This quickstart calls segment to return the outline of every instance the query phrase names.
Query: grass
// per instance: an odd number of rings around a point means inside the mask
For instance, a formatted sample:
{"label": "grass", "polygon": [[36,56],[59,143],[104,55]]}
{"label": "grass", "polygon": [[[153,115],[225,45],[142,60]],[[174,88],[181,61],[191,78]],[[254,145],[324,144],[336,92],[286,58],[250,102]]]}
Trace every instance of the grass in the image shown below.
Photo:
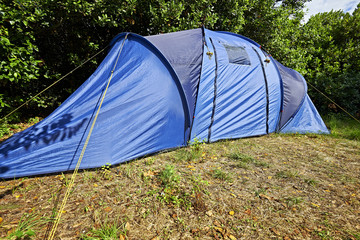
{"label": "grass", "polygon": [[189,147],[185,148],[178,149],[178,150],[173,153],[172,158],[173,159],[175,163],[195,161],[201,158],[202,154],[202,150],[204,143],[195,138],[193,142],[189,143]]}
{"label": "grass", "polygon": [[237,150],[227,155],[228,158],[237,162],[236,166],[240,168],[249,169],[251,168],[251,165],[253,165],[257,167],[261,167],[265,168],[269,167],[269,164],[267,162],[258,160],[251,156],[240,152],[240,150]]}
{"label": "grass", "polygon": [[180,180],[180,176],[177,174],[175,169],[174,166],[170,165],[166,165],[166,167],[161,171],[159,176],[162,183],[165,187],[174,187],[179,181]]}
{"label": "grass", "polygon": [[16,209],[20,207],[20,205],[16,204],[10,204],[8,205],[0,205],[0,211],[5,210],[11,210]]}
{"label": "grass", "polygon": [[191,161],[195,157],[188,148],[182,148],[175,152],[174,151],[173,158],[175,163],[182,162],[187,162]]}
{"label": "grass", "polygon": [[37,214],[38,213],[33,212],[31,213],[25,213],[21,218],[16,228],[8,235],[8,239],[17,239],[15,240],[24,239],[31,239],[35,238],[38,230],[39,230],[39,226],[41,226],[51,220],[46,220],[45,218],[41,217]]}
{"label": "grass", "polygon": [[294,207],[292,206],[297,205],[303,202],[304,201],[302,197],[287,197],[286,199],[285,197],[286,204],[287,202],[288,207]]}
{"label": "grass", "polygon": [[292,179],[298,177],[299,175],[298,171],[294,170],[282,170],[277,172],[276,171],[275,177],[281,179]]}
{"label": "grass", "polygon": [[98,228],[94,228],[89,231],[88,233],[84,234],[80,237],[80,239],[87,240],[101,239],[108,240],[112,240],[125,239],[127,230],[126,227],[126,223],[121,224],[118,220],[113,222],[108,222],[107,219],[104,223],[100,223]]}
{"label": "grass", "polygon": [[305,177],[304,182],[311,186],[316,186],[318,183],[318,181],[314,179],[310,178],[306,178]]}
{"label": "grass", "polygon": [[0,142],[9,136],[22,130],[40,121],[41,119],[37,117],[33,118],[28,119],[26,122],[16,124],[12,123],[9,123],[5,120],[1,120],[0,123]]}
{"label": "grass", "polygon": [[[133,161],[114,167],[107,164],[95,170],[82,171],[78,175],[58,228],[57,237],[63,239],[240,239],[360,239],[360,210],[360,183],[359,179],[360,165],[360,142],[356,136],[356,125],[342,125],[342,119],[335,119],[337,124],[330,135],[271,134],[261,137],[222,141],[210,144],[195,142],[191,146]],[[54,210],[58,209],[71,176],[70,172],[56,175],[0,181],[0,239],[45,239],[47,228]]]}
{"label": "grass", "polygon": [[348,117],[349,116],[337,115],[329,115],[324,118],[324,119],[331,132],[331,136],[333,136],[337,138],[343,138],[347,139],[360,141],[360,123],[357,121]]}
{"label": "grass", "polygon": [[218,179],[224,181],[232,182],[233,179],[232,178],[231,173],[224,171],[220,169],[214,169],[212,174],[213,178]]}

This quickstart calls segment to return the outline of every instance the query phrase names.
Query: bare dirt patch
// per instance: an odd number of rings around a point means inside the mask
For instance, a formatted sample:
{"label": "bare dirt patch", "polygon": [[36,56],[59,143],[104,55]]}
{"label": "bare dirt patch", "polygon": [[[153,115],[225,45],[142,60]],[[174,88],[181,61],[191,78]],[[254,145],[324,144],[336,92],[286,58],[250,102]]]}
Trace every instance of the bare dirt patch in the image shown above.
{"label": "bare dirt patch", "polygon": [[[98,234],[108,227],[116,229],[114,239],[360,239],[360,142],[315,135],[282,135],[274,134],[261,137],[218,142],[211,144],[196,144],[189,148],[185,148],[140,159],[114,167],[105,166],[96,170],[87,170],[79,173],[64,212],[56,234],[57,239],[104,239]],[[16,232],[22,232],[24,238],[29,230],[29,238],[44,239],[49,232],[54,214],[60,205],[70,178],[71,174],[58,175],[19,179],[0,182],[0,238],[5,238]]]}

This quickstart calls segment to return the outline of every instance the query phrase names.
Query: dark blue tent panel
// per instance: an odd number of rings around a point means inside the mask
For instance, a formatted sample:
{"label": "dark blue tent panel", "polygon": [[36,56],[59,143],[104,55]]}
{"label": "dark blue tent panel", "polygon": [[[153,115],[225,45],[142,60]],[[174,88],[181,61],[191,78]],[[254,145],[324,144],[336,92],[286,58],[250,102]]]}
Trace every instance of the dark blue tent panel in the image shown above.
{"label": "dark blue tent panel", "polygon": [[187,99],[190,116],[193,116],[195,105],[200,74],[202,59],[202,47],[203,31],[200,29],[189,30],[178,32],[145,37],[158,48],[166,58],[174,69],[179,78],[185,93]]}
{"label": "dark blue tent panel", "polygon": [[[185,146],[196,138],[200,140],[215,141],[223,139],[262,135],[276,131],[287,132],[314,132],[329,133],[306,92],[306,82],[300,74],[278,63],[261,50],[258,44],[247,38],[236,34],[199,29],[153,36],[145,38],[134,34],[120,34],[112,41],[110,51],[93,75],[56,110],[45,119],[32,127],[11,137],[0,145],[0,178],[10,178],[74,170],[94,119],[98,116],[80,167],[81,169],[100,167],[106,164],[116,164],[166,149]],[[103,96],[104,100],[98,115],[96,114]],[[111,77],[111,81],[105,96],[105,89]]]}
{"label": "dark blue tent panel", "polygon": [[281,128],[288,122],[290,118],[294,116],[294,115],[300,107],[305,98],[307,89],[306,88],[306,83],[300,74],[294,70],[286,67],[282,65],[282,64],[275,60],[275,62],[279,70],[282,79],[283,85],[283,110],[280,121],[279,126]]}

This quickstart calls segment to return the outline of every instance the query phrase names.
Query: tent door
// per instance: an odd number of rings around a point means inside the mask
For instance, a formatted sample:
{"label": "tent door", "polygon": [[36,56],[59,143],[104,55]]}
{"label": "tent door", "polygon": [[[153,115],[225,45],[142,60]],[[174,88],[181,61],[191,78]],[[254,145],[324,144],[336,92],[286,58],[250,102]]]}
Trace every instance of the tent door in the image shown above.
{"label": "tent door", "polygon": [[211,40],[213,45],[216,64],[215,70],[214,89],[213,111],[209,128],[209,134],[208,141],[212,142],[220,139],[229,138],[238,138],[246,136],[264,135],[268,133],[268,126],[269,104],[267,88],[265,78],[266,77],[257,52],[244,44],[237,42],[221,40]]}

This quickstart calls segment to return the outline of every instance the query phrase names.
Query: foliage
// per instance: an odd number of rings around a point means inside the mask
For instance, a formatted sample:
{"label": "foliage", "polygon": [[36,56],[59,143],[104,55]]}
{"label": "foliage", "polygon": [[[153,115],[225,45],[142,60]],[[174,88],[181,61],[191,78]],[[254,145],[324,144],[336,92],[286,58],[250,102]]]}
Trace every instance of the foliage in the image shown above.
{"label": "foliage", "polygon": [[[89,1],[27,0],[15,1],[5,0],[0,3],[0,24],[1,38],[0,47],[3,58],[1,63],[0,85],[5,91],[0,94],[1,115],[4,115],[47,86],[61,75],[65,74],[98,51],[100,47],[105,47],[118,32],[128,31],[143,35],[156,34],[200,27],[204,24],[209,29],[241,32],[246,24],[246,17],[265,2],[267,7],[258,13],[270,15],[277,0],[265,1],[234,0],[228,1],[204,0],[199,1],[133,0],[120,1],[110,0]],[[95,59],[85,68],[74,73],[58,85],[37,98],[21,112],[26,116],[39,115],[47,115],[90,75],[103,56],[103,55]],[[292,5],[288,2],[303,2],[302,1],[282,1],[285,9]]]}
{"label": "foliage", "polygon": [[109,163],[107,163],[101,167],[101,174],[104,179],[111,180],[112,177],[111,172],[111,164]]}
{"label": "foliage", "polygon": [[[304,5],[308,0],[202,0],[198,1],[190,0],[169,1],[165,0],[130,0],[118,1],[112,0],[84,1],[36,0],[3,0],[0,4],[0,52],[2,57],[0,61],[0,86],[3,91],[0,94],[0,113],[2,117],[40,91],[106,46],[118,32],[133,32],[144,36],[195,28],[203,25],[209,29],[235,32],[246,36],[258,42],[278,60],[287,66],[295,69],[304,75],[307,80],[354,114],[360,114],[360,80],[360,62],[359,53],[360,12],[359,5],[352,15],[338,11],[318,14],[305,23],[302,22]],[[104,56],[105,52],[94,59],[84,68],[75,72],[9,118],[10,122],[34,116],[45,116],[51,112],[75,90],[94,70]],[[310,87],[310,94],[316,105],[322,111],[340,111]]]}
{"label": "foliage", "polygon": [[0,50],[2,58],[0,63],[0,67],[2,70],[0,77],[0,87],[6,91],[1,93],[0,94],[0,113],[4,114],[3,109],[8,109],[11,105],[20,103],[24,101],[24,97],[30,94],[32,86],[38,84],[36,81],[40,75],[40,66],[42,62],[38,56],[38,52],[39,50],[35,42],[34,32],[31,25],[35,23],[39,12],[36,11],[32,12],[29,11],[27,3],[22,4],[17,1],[2,1],[0,4]]}
{"label": "foliage", "polygon": [[[295,43],[302,49],[307,60],[306,68],[298,68],[299,71],[304,74],[305,78],[333,100],[353,114],[360,114],[360,80],[360,58],[357,52],[359,51],[360,35],[359,33],[360,29],[360,11],[359,6],[352,15],[338,11],[334,11],[318,14],[310,18],[308,22],[302,27],[301,32],[302,37]],[[309,86],[310,94],[312,95],[316,105],[324,112],[330,110],[334,112],[342,111]]]}

